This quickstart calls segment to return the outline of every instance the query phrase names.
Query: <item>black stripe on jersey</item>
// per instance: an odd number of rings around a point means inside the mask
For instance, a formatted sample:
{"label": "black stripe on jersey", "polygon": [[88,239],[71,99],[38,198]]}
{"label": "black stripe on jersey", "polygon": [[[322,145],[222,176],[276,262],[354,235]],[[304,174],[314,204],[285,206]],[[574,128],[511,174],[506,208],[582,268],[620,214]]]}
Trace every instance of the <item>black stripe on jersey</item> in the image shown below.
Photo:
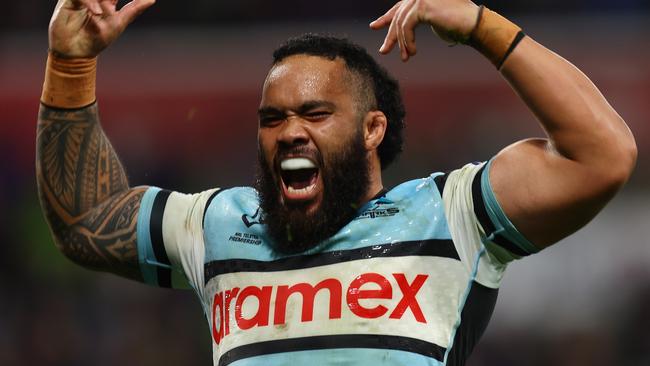
{"label": "black stripe on jersey", "polygon": [[376,335],[351,334],[349,335],[339,335],[317,336],[297,338],[260,342],[234,348],[222,355],[218,362],[218,366],[225,366],[242,359],[264,355],[288,352],[344,348],[366,348],[405,351],[419,354],[430,357],[442,362],[446,349],[433,343],[407,337]]}
{"label": "black stripe on jersey", "polygon": [[427,256],[441,257],[460,260],[454,244],[451,240],[435,239],[401,242],[366,247],[354,249],[288,257],[272,261],[264,261],[244,259],[237,259],[217,260],[205,264],[205,283],[218,275],[241,272],[270,272],[309,268],[350,261],[380,257]]}
{"label": "black stripe on jersey", "polygon": [[448,176],[448,172],[444,172],[444,174],[436,176],[434,179],[434,181],[439,191],[441,197],[442,197],[444,189]]}
{"label": "black stripe on jersey", "polygon": [[[150,236],[154,254],[157,262],[164,264],[171,265],[165,249],[162,227],[163,216],[166,204],[171,192],[167,190],[162,190],[157,193],[153,203],[150,220]],[[161,287],[171,287],[171,271],[169,268],[165,268],[158,266],[157,269],[158,285]]]}
{"label": "black stripe on jersey", "polygon": [[[496,229],[487,212],[481,188],[481,182],[482,176],[486,171],[485,169],[486,165],[484,165],[475,176],[472,185],[472,191],[474,212],[479,222],[485,231],[485,235],[489,237]],[[500,234],[495,234],[492,241],[496,244],[512,253],[522,257],[530,254],[521,249],[519,246]]]}
{"label": "black stripe on jersey", "polygon": [[522,257],[532,254],[525,251],[505,237],[499,234],[498,234],[493,237],[492,242],[507,250],[512,253]]}
{"label": "black stripe on jersey", "polygon": [[484,173],[486,165],[484,165],[478,172],[475,176],[472,183],[472,192],[473,200],[474,212],[479,222],[483,228],[487,237],[495,231],[495,227],[489,217],[486,209],[481,188],[481,184],[482,174]]}
{"label": "black stripe on jersey", "polygon": [[493,289],[482,285],[477,282],[473,282],[461,314],[461,324],[457,329],[455,335],[447,361],[446,365],[451,366],[463,366],[469,356],[486,329],[495,307],[498,294],[498,289]]}
{"label": "black stripe on jersey", "polygon": [[205,218],[209,207],[212,201],[219,193],[223,192],[223,190],[221,189],[219,189],[214,192],[211,195],[208,199],[205,205],[203,214],[202,223],[202,227],[204,227],[205,222]]}

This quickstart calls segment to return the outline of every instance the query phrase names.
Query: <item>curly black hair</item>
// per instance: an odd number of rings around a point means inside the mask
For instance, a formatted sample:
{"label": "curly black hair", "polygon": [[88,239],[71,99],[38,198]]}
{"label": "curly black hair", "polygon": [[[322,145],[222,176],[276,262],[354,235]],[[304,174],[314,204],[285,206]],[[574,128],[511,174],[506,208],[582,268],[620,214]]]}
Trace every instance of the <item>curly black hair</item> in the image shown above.
{"label": "curly black hair", "polygon": [[[315,34],[305,34],[298,37],[288,39],[273,52],[273,66],[290,56],[303,54],[322,57],[331,60],[338,58],[344,60],[348,70],[361,77],[363,87],[358,88],[361,94],[366,90],[372,88],[374,96],[374,106],[368,106],[369,110],[373,108],[381,111],[386,115],[388,123],[384,138],[378,149],[382,170],[395,160],[402,151],[403,147],[403,135],[405,111],[398,83],[364,48],[346,39],[332,36]],[[361,100],[368,100],[368,95],[360,95]]]}

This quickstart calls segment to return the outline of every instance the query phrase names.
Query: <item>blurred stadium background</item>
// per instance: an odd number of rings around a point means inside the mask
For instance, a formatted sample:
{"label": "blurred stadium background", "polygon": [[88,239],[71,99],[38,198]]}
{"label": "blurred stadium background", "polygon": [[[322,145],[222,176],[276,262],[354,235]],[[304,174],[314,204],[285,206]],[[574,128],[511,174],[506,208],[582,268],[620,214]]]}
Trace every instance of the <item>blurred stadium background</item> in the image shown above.
{"label": "blurred stadium background", "polygon": [[[493,320],[468,365],[650,365],[650,240],[647,233],[650,222],[650,66],[650,3],[646,0],[551,0],[509,1],[485,1],[487,5],[513,19],[533,37],[569,59],[587,73],[634,130],[640,151],[636,173],[626,188],[592,224],[547,251],[513,264],[507,273]],[[323,3],[296,1],[161,1],[140,18],[100,59],[98,94],[103,124],[127,168],[133,185],[150,184],[190,193],[213,187],[251,184],[256,154],[256,111],[261,85],[270,62],[270,52],[285,38],[305,32],[325,32],[347,36],[373,50],[379,47],[384,34],[369,32],[366,24],[390,6],[392,1],[353,1],[331,0]],[[207,365],[211,363],[210,335],[199,304],[191,292],[177,292],[151,288],[106,274],[88,272],[73,265],[55,250],[37,202],[34,174],[35,123],[47,49],[47,25],[55,1],[23,0],[4,3],[0,31],[0,155],[2,169],[0,186],[0,365]],[[393,55],[379,58],[401,82],[408,112],[407,148],[399,162],[387,172],[388,185],[491,157],[502,147],[518,138],[543,134],[534,119],[488,62],[467,47],[448,47],[423,28],[418,33],[419,55],[404,65]]]}

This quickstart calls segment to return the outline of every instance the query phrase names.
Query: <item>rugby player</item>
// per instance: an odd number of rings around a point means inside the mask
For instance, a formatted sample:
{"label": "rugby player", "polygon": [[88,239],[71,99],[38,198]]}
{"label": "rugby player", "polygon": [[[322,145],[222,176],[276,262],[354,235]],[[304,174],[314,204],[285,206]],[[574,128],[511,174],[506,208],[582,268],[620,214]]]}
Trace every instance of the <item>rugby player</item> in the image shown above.
{"label": "rugby player", "polygon": [[42,205],[57,246],[70,259],[90,269],[106,271],[157,286],[180,288],[185,280],[199,296],[210,326],[215,365],[277,365],[284,364],[463,365],[487,325],[507,263],[546,248],[589,222],[627,181],[635,165],[636,145],[628,127],[588,78],[573,65],[524,34],[518,26],[494,12],[467,0],[404,0],[369,25],[373,29],[389,28],[380,52],[386,54],[397,48],[404,62],[416,54],[415,26],[426,23],[445,41],[470,45],[491,61],[540,122],[548,137],[518,141],[484,162],[406,182],[388,190],[382,185],[382,172],[401,151],[404,111],[397,83],[362,48],[342,39],[312,35],[291,39],[275,51],[273,64],[264,82],[259,111],[259,169],[256,186],[214,190],[188,195],[152,187],[129,187],[125,172],[99,123],[95,94],[95,59],[153,0],[133,0],[117,11],[116,0],[59,0],[49,28],[49,53],[38,124],[37,178]]}

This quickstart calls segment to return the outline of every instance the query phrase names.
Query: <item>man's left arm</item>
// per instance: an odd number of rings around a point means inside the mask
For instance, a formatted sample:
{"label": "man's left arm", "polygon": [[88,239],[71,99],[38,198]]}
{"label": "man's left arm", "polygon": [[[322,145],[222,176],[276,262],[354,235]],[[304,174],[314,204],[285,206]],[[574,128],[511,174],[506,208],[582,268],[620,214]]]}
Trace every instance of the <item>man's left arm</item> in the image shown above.
{"label": "man's left arm", "polygon": [[[516,26],[492,12],[479,14],[479,8],[472,2],[465,0],[410,0],[399,3],[387,13],[371,24],[374,29],[391,24],[381,52],[386,53],[398,44],[403,61],[415,54],[414,27],[421,22],[430,24],[443,39],[470,43],[495,63],[504,77],[536,116],[547,134],[547,139],[527,139],[510,145],[497,154],[490,164],[489,180],[496,197],[506,215],[524,236],[540,249],[548,246],[578,230],[592,219],[627,181],[633,170],[637,153],[634,139],[628,127],[595,86],[580,70],[558,55],[526,36],[510,47],[515,40],[511,37],[499,38],[499,33]],[[476,27],[490,27],[487,38],[477,37]]]}
{"label": "man's left arm", "polygon": [[501,73],[537,117],[548,135],[548,139],[531,139],[518,142],[505,148],[494,158],[490,171],[490,182],[497,198],[506,214],[526,237],[541,248],[552,244],[582,227],[596,215],[628,179],[636,162],[636,147],[634,139],[626,124],[587,77],[569,62],[526,36],[502,65]]}

